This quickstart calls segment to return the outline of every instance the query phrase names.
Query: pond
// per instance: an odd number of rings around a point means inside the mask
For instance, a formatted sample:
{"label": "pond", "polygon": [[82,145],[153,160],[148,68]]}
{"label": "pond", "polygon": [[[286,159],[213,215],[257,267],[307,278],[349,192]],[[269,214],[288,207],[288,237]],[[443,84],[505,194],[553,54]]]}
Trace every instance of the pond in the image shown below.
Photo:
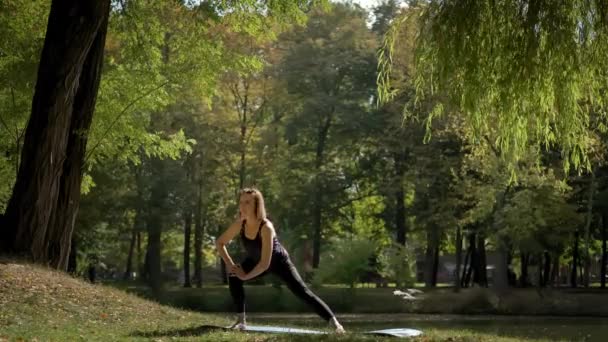
{"label": "pond", "polygon": [[[481,333],[514,338],[536,340],[534,339],[600,342],[608,341],[608,318],[582,317],[555,317],[521,316],[465,315],[427,315],[405,314],[347,314],[338,316],[346,329],[353,331],[364,331],[394,328],[410,328],[422,330],[449,331],[467,330],[476,333]],[[252,313],[248,315],[251,324],[278,325],[314,328],[324,328],[328,326],[317,316],[308,314],[288,314],[282,313],[272,314]]]}

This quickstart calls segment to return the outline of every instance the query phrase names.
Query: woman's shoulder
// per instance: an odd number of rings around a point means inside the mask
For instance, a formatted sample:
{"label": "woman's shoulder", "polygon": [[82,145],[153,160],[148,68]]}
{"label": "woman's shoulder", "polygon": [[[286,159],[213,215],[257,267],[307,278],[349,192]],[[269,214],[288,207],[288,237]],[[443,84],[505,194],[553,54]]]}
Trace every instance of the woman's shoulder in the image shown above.
{"label": "woman's shoulder", "polygon": [[261,224],[261,228],[259,229],[265,229],[269,230],[274,233],[275,231],[273,223],[267,218],[263,220],[262,220]]}

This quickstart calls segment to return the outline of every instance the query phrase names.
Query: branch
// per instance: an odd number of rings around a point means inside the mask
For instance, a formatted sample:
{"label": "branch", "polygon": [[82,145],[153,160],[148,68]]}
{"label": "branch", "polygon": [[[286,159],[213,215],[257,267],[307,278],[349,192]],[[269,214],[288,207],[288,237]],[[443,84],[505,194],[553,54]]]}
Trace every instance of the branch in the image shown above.
{"label": "branch", "polygon": [[156,91],[157,90],[163,87],[169,83],[169,81],[165,81],[165,82],[141,95],[129,103],[116,117],[104,132],[99,139],[95,144],[88,152],[85,157],[85,164],[92,155],[93,151],[97,148],[107,135],[109,132],[118,121],[127,111],[131,107],[140,100]]}

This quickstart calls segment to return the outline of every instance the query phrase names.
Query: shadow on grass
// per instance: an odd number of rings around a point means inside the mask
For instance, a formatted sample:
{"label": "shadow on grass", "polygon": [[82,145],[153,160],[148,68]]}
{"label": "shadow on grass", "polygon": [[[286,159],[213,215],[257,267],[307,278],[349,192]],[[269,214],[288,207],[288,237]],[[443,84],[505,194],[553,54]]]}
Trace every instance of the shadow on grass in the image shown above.
{"label": "shadow on grass", "polygon": [[195,336],[199,336],[215,332],[230,331],[234,330],[227,328],[218,326],[210,325],[200,325],[202,326],[177,329],[162,330],[150,331],[136,331],[131,334],[131,336],[140,337],[176,337]]}

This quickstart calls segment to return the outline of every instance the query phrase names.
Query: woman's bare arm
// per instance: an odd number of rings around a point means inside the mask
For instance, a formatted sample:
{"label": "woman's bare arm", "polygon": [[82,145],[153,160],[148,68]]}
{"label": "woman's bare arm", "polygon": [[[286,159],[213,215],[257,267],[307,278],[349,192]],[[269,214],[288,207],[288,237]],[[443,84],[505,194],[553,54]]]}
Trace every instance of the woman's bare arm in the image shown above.
{"label": "woman's bare arm", "polygon": [[225,247],[235,236],[239,234],[242,224],[242,220],[238,219],[229,226],[225,232],[216,239],[216,247],[220,255],[226,264],[227,266],[231,267],[235,265],[232,259],[228,253],[226,247]]}

